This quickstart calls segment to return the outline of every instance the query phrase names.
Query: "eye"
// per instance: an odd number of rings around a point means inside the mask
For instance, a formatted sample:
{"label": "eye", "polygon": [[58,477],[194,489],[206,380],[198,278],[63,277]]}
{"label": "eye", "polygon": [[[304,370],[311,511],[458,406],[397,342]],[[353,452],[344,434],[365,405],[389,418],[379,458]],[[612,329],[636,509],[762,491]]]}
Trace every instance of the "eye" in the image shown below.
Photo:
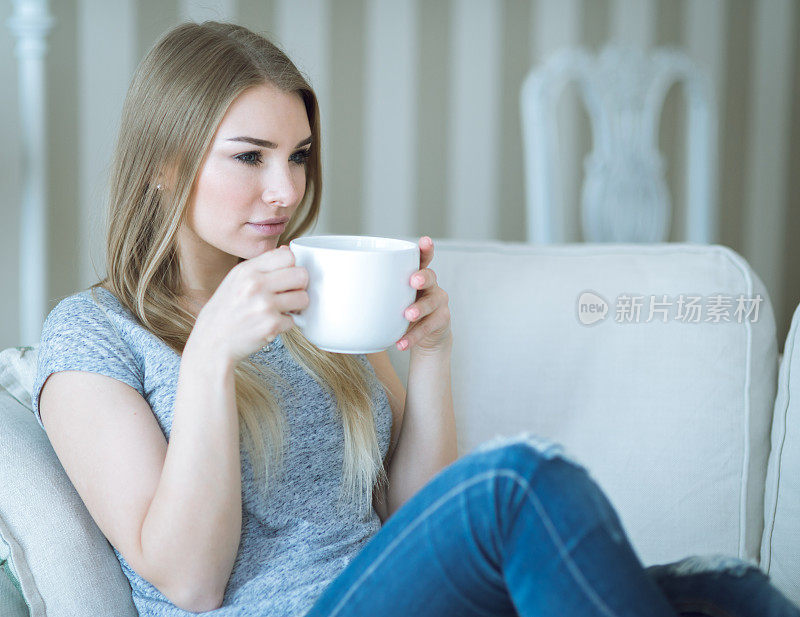
{"label": "eye", "polygon": [[[252,151],[233,157],[237,160],[247,165],[253,166],[261,164],[262,160],[261,151]],[[290,159],[296,164],[301,165],[305,165],[310,157],[311,148],[295,152]]]}
{"label": "eye", "polygon": [[311,148],[307,148],[309,149],[302,150],[294,153],[293,156],[297,157],[295,162],[300,165],[305,165],[310,157]]}
{"label": "eye", "polygon": [[[238,160],[243,163],[251,166],[260,164],[262,162],[261,155],[260,151],[253,151],[251,152],[244,153],[235,157],[237,161]],[[251,157],[251,155],[255,159],[247,159],[243,157]]]}

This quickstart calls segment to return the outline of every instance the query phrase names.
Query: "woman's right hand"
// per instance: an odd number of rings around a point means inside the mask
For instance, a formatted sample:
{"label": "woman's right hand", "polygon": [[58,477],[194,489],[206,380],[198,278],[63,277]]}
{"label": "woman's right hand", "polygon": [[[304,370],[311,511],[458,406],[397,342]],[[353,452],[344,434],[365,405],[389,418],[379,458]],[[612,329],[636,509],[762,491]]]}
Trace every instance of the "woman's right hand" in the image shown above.
{"label": "woman's right hand", "polygon": [[284,245],[238,264],[231,269],[199,313],[191,337],[197,335],[210,342],[218,353],[223,353],[234,363],[251,355],[273,340],[277,335],[294,327],[294,320],[286,312],[304,310],[310,302],[306,289],[308,282],[308,271],[303,267],[296,267],[294,256],[288,246]]}

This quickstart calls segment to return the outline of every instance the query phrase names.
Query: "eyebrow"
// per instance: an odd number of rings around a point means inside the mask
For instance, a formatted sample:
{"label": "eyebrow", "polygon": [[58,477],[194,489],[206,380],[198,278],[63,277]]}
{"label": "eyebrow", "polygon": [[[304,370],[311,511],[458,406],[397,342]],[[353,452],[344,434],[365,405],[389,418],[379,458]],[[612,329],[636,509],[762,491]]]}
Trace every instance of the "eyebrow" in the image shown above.
{"label": "eyebrow", "polygon": [[[245,136],[236,137],[227,139],[226,141],[237,141],[250,143],[262,147],[270,149],[275,149],[279,146],[273,142],[252,137]],[[311,135],[297,144],[294,148],[297,148],[312,142],[312,137]]]}

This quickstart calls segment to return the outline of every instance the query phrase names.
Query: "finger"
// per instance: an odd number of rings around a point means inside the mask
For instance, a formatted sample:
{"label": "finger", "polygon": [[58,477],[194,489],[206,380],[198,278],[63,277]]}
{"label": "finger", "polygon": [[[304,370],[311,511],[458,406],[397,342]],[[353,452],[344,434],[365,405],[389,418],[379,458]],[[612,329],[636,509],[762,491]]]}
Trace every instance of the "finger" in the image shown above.
{"label": "finger", "polygon": [[422,297],[408,307],[404,312],[404,316],[411,322],[416,321],[432,313],[441,306],[447,304],[445,293],[439,294],[432,292]]}
{"label": "finger", "polygon": [[420,248],[420,269],[426,268],[430,263],[433,257],[434,251],[432,239],[427,236],[423,236],[418,243]]}
{"label": "finger", "polygon": [[408,329],[401,339],[397,343],[401,349],[405,349],[410,348],[432,332],[445,327],[449,321],[449,316],[444,310],[439,310],[422,321],[416,323]]}
{"label": "finger", "polygon": [[413,322],[417,320],[423,316],[427,314],[427,312],[422,302],[416,302],[409,306],[404,313],[405,318],[409,321]]}
{"label": "finger", "polygon": [[273,250],[267,251],[255,257],[245,261],[240,264],[250,264],[259,271],[268,272],[280,268],[289,267],[295,265],[295,260],[294,255],[286,245]]}
{"label": "finger", "polygon": [[420,270],[413,274],[410,280],[412,287],[419,289],[425,289],[433,286],[436,284],[437,278],[434,271],[426,268],[427,269]]}
{"label": "finger", "polygon": [[307,289],[309,281],[309,274],[307,268],[300,266],[291,266],[283,268],[279,268],[265,274],[266,287],[269,291],[276,292],[280,292],[290,290],[303,290]]}
{"label": "finger", "polygon": [[303,290],[298,290],[294,291],[288,291],[273,295],[273,306],[280,313],[286,313],[292,311],[301,311],[308,307],[309,301],[309,296],[307,292]]}

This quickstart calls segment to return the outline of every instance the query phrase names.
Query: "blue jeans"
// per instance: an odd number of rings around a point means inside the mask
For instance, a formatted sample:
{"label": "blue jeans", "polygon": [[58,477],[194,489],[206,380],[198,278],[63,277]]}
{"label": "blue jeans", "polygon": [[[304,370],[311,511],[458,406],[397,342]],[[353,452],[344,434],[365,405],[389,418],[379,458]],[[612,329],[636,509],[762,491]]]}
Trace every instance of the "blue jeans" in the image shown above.
{"label": "blue jeans", "polygon": [[504,616],[541,617],[676,617],[800,617],[800,611],[769,583],[768,577],[748,563],[734,558],[688,558],[675,563],[644,568],[631,547],[614,508],[584,467],[567,457],[560,446],[527,433],[514,438],[490,441],[442,470],[388,519],[381,529],[318,598],[306,617],[471,617]]}

